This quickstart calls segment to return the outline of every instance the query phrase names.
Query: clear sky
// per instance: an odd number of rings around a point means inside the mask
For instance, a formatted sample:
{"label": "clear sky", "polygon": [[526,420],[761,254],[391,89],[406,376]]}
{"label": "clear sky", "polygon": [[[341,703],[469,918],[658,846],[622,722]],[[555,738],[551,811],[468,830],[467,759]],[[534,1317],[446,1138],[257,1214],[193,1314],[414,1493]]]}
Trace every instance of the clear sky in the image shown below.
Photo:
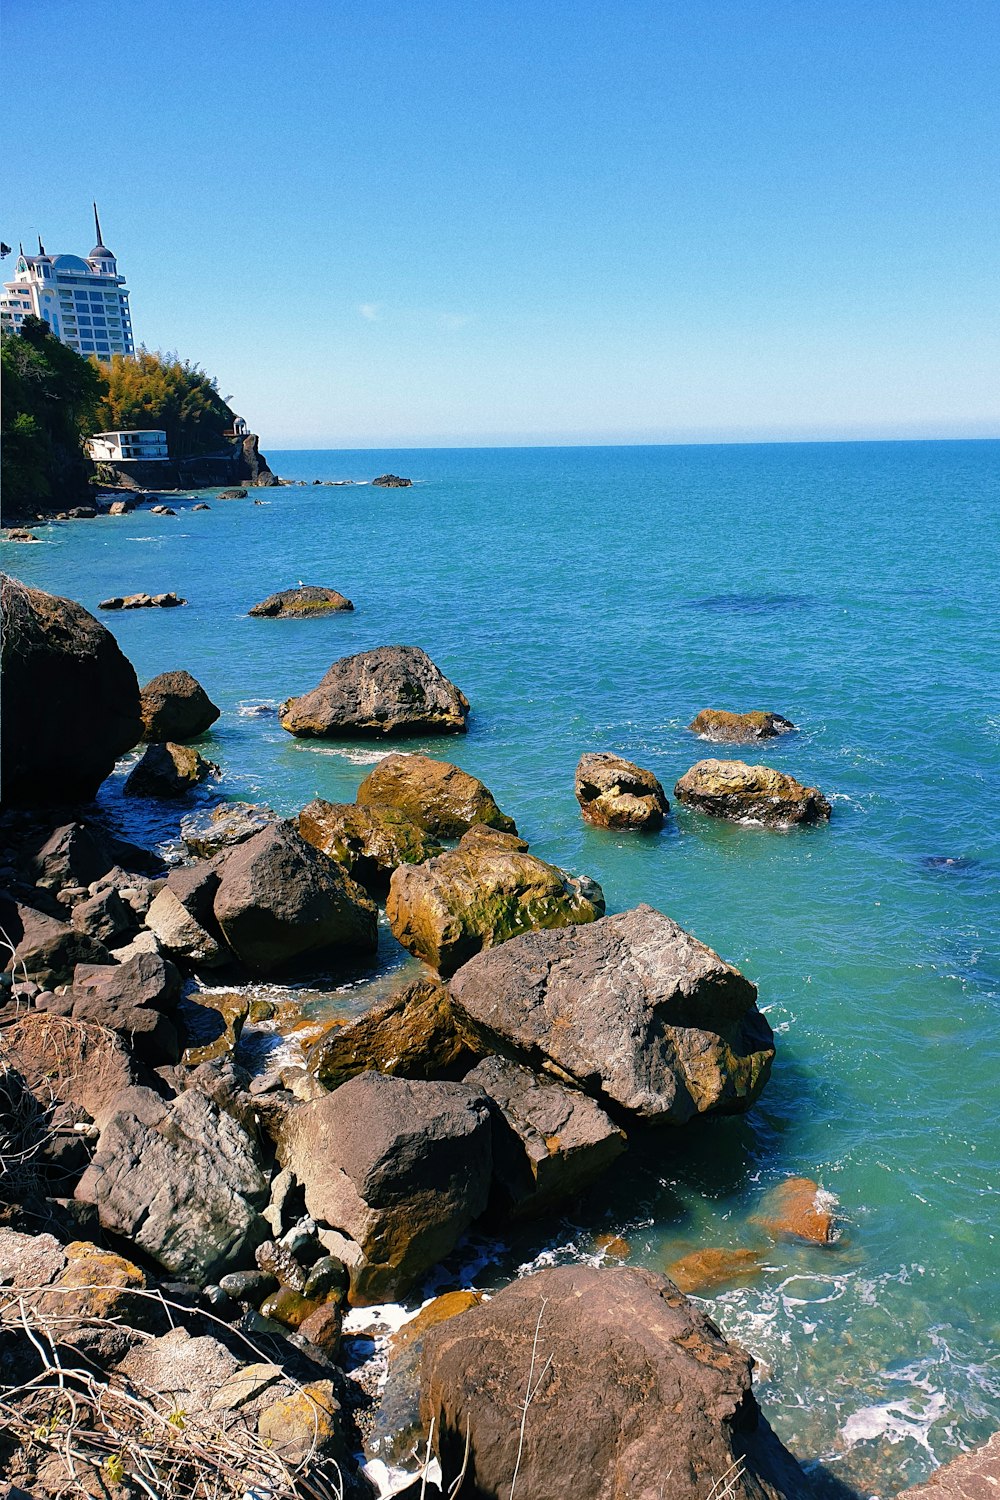
{"label": "clear sky", "polygon": [[90,251],[92,197],[131,288],[136,338],[201,362],[271,448],[1000,435],[1000,5],[997,0],[633,0],[349,0],[6,0],[3,239],[15,246],[41,233],[49,251]]}

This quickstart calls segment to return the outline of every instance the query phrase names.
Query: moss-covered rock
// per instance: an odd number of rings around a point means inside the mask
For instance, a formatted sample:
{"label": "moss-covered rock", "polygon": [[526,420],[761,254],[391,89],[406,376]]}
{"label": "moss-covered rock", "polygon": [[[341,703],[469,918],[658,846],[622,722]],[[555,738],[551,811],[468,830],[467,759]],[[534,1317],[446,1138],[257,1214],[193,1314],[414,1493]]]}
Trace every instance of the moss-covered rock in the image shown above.
{"label": "moss-covered rock", "polygon": [[675,796],[682,802],[710,815],[734,821],[753,823],[775,828],[825,821],[831,816],[831,804],[818,788],[804,786],[791,776],[763,765],[752,765],[736,760],[707,759],[699,762],[680,778],[674,788]]}

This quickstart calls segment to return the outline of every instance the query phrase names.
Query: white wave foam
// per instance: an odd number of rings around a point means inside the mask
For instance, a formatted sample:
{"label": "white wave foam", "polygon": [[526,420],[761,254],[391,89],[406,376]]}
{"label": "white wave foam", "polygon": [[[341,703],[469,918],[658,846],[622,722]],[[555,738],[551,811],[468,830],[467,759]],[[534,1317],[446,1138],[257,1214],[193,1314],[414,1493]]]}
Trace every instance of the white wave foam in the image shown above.
{"label": "white wave foam", "polygon": [[299,742],[288,747],[309,754],[336,757],[356,765],[375,765],[395,752],[391,750],[359,749],[346,749],[328,746],[321,746],[314,743],[304,744]]}
{"label": "white wave foam", "polygon": [[839,1430],[846,1447],[876,1439],[884,1439],[894,1444],[907,1441],[914,1442],[927,1451],[932,1458],[936,1457],[929,1440],[930,1427],[943,1416],[948,1408],[944,1393],[925,1385],[925,1399],[922,1406],[918,1404],[919,1398],[909,1398],[860,1408],[850,1416]]}

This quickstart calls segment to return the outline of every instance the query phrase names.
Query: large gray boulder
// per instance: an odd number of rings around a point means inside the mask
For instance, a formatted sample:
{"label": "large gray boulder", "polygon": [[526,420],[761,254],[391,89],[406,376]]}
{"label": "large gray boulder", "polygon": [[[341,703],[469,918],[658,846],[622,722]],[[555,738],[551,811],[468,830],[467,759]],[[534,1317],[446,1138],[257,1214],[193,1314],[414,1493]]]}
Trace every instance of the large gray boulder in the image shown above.
{"label": "large gray boulder", "polygon": [[205,733],[220,716],[220,711],[196,679],[185,669],[160,674],[149,681],[141,692],[141,712],[143,723],[143,739],[152,742],[183,741],[195,738]]}
{"label": "large gray boulder", "polygon": [[467,1073],[463,1082],[483,1089],[495,1106],[493,1124],[493,1166],[496,1214],[503,1219],[532,1217],[568,1202],[596,1181],[626,1148],[625,1136],[593,1098],[550,1079],[539,1078],[530,1069],[493,1055]]}
{"label": "large gray boulder", "polygon": [[0,579],[0,611],[4,620],[0,653],[0,716],[4,726],[0,759],[4,805],[40,805],[89,801],[114,767],[116,760],[139,741],[142,732],[137,675],[110,632],[79,604],[24,585],[4,574]]}
{"label": "large gray boulder", "polygon": [[323,1098],[299,1105],[286,1116],[279,1140],[279,1157],[304,1186],[307,1211],[325,1229],[339,1231],[346,1243],[333,1242],[351,1268],[350,1300],[355,1304],[373,1303],[399,1296],[454,1247],[460,1236],[486,1206],[490,1181],[490,1110],[484,1093],[462,1083],[422,1082],[365,1071]]}
{"label": "large gray boulder", "polygon": [[501,831],[472,829],[457,848],[417,866],[399,866],[390,882],[386,913],[393,934],[407,950],[447,976],[482,949],[502,944],[521,933],[540,928],[558,928],[593,920],[605,911],[604,895],[599,885],[588,877],[575,877],[527,852],[522,842]]}
{"label": "large gray boulder", "polygon": [[282,727],[294,735],[308,737],[374,737],[465,732],[470,707],[467,699],[418,646],[387,646],[334,661],[315,690],[287,700],[278,711]]}
{"label": "large gray boulder", "polygon": [[90,1022],[116,1032],[126,1040],[138,1058],[154,1066],[178,1061],[180,1052],[177,1034],[172,1018],[181,987],[180,976],[174,965],[157,953],[139,953],[122,963],[79,963],[74,970],[72,989],[64,1001],[75,1020]]}
{"label": "large gray boulder", "polygon": [[426,1428],[433,1421],[446,1491],[469,1455],[466,1489],[484,1500],[508,1500],[516,1473],[519,1495],[542,1500],[700,1500],[723,1493],[732,1500],[800,1500],[810,1492],[806,1476],[763,1419],[752,1390],[750,1357],[724,1339],[717,1327],[665,1278],[643,1269],[568,1266],[546,1270],[508,1285],[498,1295],[432,1328],[424,1336],[420,1411]]}
{"label": "large gray boulder", "polygon": [[481,824],[509,833],[516,833],[515,821],[503,813],[485,784],[456,765],[419,754],[393,754],[380,761],[362,782],[357,793],[357,803],[378,810],[387,809],[406,816],[429,834],[446,839],[459,839],[471,826]]}
{"label": "large gray boulder", "polygon": [[307,955],[331,949],[346,954],[373,953],[377,945],[377,907],[340,866],[309,844],[287,822],[270,825],[234,849],[225,860],[214,902],[214,915],[232,951],[247,968],[258,973],[271,973]]}
{"label": "large gray boulder", "polygon": [[582,926],[527,934],[474,957],[451,980],[453,1014],[481,1051],[495,1051],[570,1081],[635,1121],[681,1124],[704,1112],[732,1113],[748,1109],[766,1084],[774,1054],[773,1032],[756,1005],[756,988],[741,973],[662,913],[646,905]]}
{"label": "large gray boulder", "polygon": [[71,980],[76,965],[81,962],[111,963],[111,955],[102,943],[49,913],[0,893],[0,934],[14,946],[13,954],[5,946],[0,957],[5,970],[14,972],[21,979],[26,978],[48,989]]}
{"label": "large gray boulder", "polygon": [[578,763],[575,779],[575,793],[585,820],[598,827],[616,830],[654,831],[662,827],[669,805],[661,784],[652,772],[610,752],[585,753]]}
{"label": "large gray boulder", "polygon": [[230,1269],[251,1264],[254,1247],[268,1237],[269,1228],[259,1212],[268,1201],[269,1185],[256,1143],[240,1124],[198,1089],[189,1089],[168,1103],[150,1089],[136,1087],[120,1094],[116,1109],[103,1128],[95,1157],[77,1187],[76,1199],[96,1205],[102,1228],[131,1240],[172,1274],[204,1284]]}

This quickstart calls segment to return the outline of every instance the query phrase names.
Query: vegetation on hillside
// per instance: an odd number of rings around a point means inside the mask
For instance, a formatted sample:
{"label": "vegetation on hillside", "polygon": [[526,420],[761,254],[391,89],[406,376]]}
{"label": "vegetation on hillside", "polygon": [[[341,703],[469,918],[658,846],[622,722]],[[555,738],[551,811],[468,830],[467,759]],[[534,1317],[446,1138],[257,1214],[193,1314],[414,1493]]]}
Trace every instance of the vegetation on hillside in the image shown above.
{"label": "vegetation on hillside", "polygon": [[82,450],[82,440],[97,429],[107,385],[99,369],[53,336],[44,320],[26,316],[17,334],[4,334],[0,340],[0,367],[2,378],[3,509],[6,522],[30,518],[54,505],[71,506],[89,498],[88,480],[91,470]]}
{"label": "vegetation on hillside", "polygon": [[136,357],[113,356],[111,362],[98,367],[108,390],[102,402],[99,421],[101,430],[157,429],[165,431],[171,458],[184,458],[219,453],[227,447],[223,434],[232,427],[234,413],[218,390],[217,383],[198,366],[174,355],[141,350]]}

